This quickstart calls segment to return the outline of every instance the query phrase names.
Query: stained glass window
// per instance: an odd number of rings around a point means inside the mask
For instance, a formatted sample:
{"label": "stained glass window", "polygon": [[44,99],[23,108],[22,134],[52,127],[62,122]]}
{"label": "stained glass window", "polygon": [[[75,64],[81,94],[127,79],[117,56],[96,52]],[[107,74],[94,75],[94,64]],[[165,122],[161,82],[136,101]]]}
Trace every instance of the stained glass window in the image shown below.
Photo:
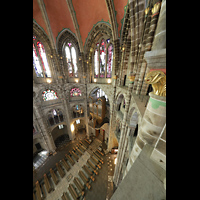
{"label": "stained glass window", "polygon": [[98,51],[99,50],[95,49],[94,58],[94,77],[97,78],[98,78],[99,72],[99,62]]}
{"label": "stained glass window", "polygon": [[36,74],[37,77],[43,77],[43,73],[41,67],[38,56],[37,55],[36,48],[35,50],[35,46],[33,43],[33,64]]}
{"label": "stained glass window", "polygon": [[106,58],[106,41],[103,39],[102,39],[100,47],[100,77],[103,78],[105,77],[105,72]]}
{"label": "stained glass window", "polygon": [[111,78],[112,74],[112,70],[113,60],[113,46],[111,43],[108,48],[107,61],[107,73],[106,78]]}
{"label": "stained glass window", "polygon": [[57,99],[58,99],[57,93],[55,91],[51,90],[47,89],[49,90],[43,91],[43,92],[42,96],[44,101],[52,100]]}
{"label": "stained glass window", "polygon": [[70,50],[68,46],[66,46],[65,50],[66,56],[66,60],[68,65],[68,69],[69,77],[73,77],[73,72],[71,60],[71,55]]}
{"label": "stained glass window", "polygon": [[76,77],[76,78],[78,77],[78,73],[77,62],[76,51],[74,47],[73,48],[72,43],[67,43],[66,47],[65,48],[66,60],[68,67],[69,78],[70,77]]}
{"label": "stained glass window", "polygon": [[51,77],[51,74],[48,63],[45,51],[43,44],[39,41],[38,40],[37,45],[38,49],[42,63],[43,69],[46,77]]}
{"label": "stained glass window", "polygon": [[38,39],[37,37],[33,35],[33,66],[37,77],[51,77],[50,67],[49,66],[46,54],[45,49],[43,45]]}
{"label": "stained glass window", "polygon": [[102,42],[96,44],[96,47],[94,51],[94,78],[110,78],[112,77],[112,73],[113,57],[113,44],[111,44],[110,39],[110,38],[108,39],[103,39],[99,40]]}
{"label": "stained glass window", "polygon": [[81,92],[79,88],[73,88],[72,90],[71,88],[70,95],[72,97],[76,97],[81,96]]}
{"label": "stained glass window", "polygon": [[77,66],[76,53],[75,49],[73,46],[71,49],[72,54],[72,58],[74,69],[74,76],[77,77],[78,77],[77,71],[78,72]]}

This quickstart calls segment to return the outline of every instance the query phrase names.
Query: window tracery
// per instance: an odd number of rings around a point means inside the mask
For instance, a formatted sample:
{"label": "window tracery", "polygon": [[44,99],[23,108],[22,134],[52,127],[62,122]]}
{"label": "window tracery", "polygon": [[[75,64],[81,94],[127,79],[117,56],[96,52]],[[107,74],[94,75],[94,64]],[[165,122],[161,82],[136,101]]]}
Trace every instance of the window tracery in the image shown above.
{"label": "window tracery", "polygon": [[66,63],[67,61],[68,70],[68,74],[70,78],[74,77],[77,78],[78,76],[77,60],[77,59],[76,51],[73,45],[71,44],[73,43],[67,43],[66,47],[65,47]]}
{"label": "window tracery", "polygon": [[42,96],[44,101],[48,101],[51,100],[58,99],[57,93],[53,90],[46,89],[48,90],[44,91],[43,90]]}
{"label": "window tracery", "polygon": [[81,90],[78,88],[72,88],[70,92],[70,96],[72,97],[76,97],[81,96]]}
{"label": "window tracery", "polygon": [[101,43],[97,43],[94,52],[94,78],[111,78],[112,74],[113,56],[113,45],[114,44],[110,43],[110,39],[106,39],[106,41],[103,37],[100,42]]}

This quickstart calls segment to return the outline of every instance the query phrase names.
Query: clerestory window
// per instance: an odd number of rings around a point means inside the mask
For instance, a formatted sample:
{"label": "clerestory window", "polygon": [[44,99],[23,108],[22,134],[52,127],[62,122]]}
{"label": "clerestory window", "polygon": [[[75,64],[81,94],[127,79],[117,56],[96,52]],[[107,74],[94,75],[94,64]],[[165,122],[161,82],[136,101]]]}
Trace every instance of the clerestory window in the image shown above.
{"label": "clerestory window", "polygon": [[65,48],[65,53],[66,59],[68,70],[68,74],[70,78],[77,78],[78,76],[77,60],[77,57],[75,47],[71,44],[73,43],[67,43],[66,47]]}
{"label": "clerestory window", "polygon": [[47,77],[51,77],[51,73],[47,58],[45,51],[44,44],[43,46],[42,42],[36,39],[36,36],[33,36],[33,66],[37,77],[42,77],[40,78]]}
{"label": "clerestory window", "polygon": [[113,45],[114,44],[110,43],[110,39],[105,40],[104,38],[102,39],[101,39],[100,43],[98,43],[97,42],[96,47],[94,50],[94,78],[111,78],[112,76],[113,57]]}

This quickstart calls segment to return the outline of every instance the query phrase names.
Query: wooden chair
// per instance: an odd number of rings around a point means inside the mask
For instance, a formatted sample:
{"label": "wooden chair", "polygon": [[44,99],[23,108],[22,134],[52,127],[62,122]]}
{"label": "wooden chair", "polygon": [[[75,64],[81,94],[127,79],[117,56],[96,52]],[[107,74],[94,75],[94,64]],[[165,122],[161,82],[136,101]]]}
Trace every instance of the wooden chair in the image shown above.
{"label": "wooden chair", "polygon": [[82,141],[79,141],[79,142],[86,150],[88,148],[85,144],[84,145]]}
{"label": "wooden chair", "polygon": [[74,151],[69,151],[70,154],[74,157],[77,162],[79,158],[77,155],[77,154],[74,153]]}
{"label": "wooden chair", "polygon": [[71,168],[65,160],[63,157],[62,162],[62,163],[66,170],[69,171]]}
{"label": "wooden chair", "polygon": [[37,180],[36,185],[36,196],[38,200],[40,200],[44,199],[40,186],[39,182]]}
{"label": "wooden chair", "polygon": [[94,164],[88,159],[87,162],[92,169],[95,170],[96,170],[96,168]]}
{"label": "wooden chair", "polygon": [[68,189],[70,193],[74,200],[78,199],[79,196],[78,195],[75,189],[72,184],[69,184]]}
{"label": "wooden chair", "polygon": [[84,140],[90,145],[91,143],[92,142],[88,142],[90,141],[85,138]]}
{"label": "wooden chair", "polygon": [[100,169],[101,169],[101,167],[98,163],[98,161],[94,160],[95,159],[91,157],[89,158],[95,165],[96,166]]}
{"label": "wooden chair", "polygon": [[97,156],[99,159],[103,160],[103,159],[97,152],[93,152],[93,154]]}
{"label": "wooden chair", "polygon": [[44,188],[44,184],[41,184],[41,188],[43,195],[44,198],[46,198],[46,193]]}
{"label": "wooden chair", "polygon": [[84,144],[88,149],[89,145],[86,141],[85,141],[81,141],[83,145]]}
{"label": "wooden chair", "polygon": [[81,172],[80,170],[78,173],[78,175],[79,175],[81,179],[89,190],[91,189],[91,184],[90,186],[88,182],[90,181],[87,179],[88,178],[84,176]]}
{"label": "wooden chair", "polygon": [[84,190],[84,186],[80,180],[76,177],[75,177],[73,181],[74,181],[75,185],[81,190],[79,191],[83,191]]}
{"label": "wooden chair", "polygon": [[103,156],[105,154],[103,153],[97,149],[96,151]]}
{"label": "wooden chair", "polygon": [[86,163],[86,167],[90,170],[93,172],[91,173],[95,173],[93,174],[98,175],[98,171],[97,171],[91,167],[88,163]]}
{"label": "wooden chair", "polygon": [[59,163],[56,163],[56,167],[58,171],[60,176],[63,178],[65,176],[65,172],[64,171],[61,167]]}
{"label": "wooden chair", "polygon": [[84,196],[84,193],[83,189],[84,191],[84,186],[82,185],[83,186],[82,188],[74,177],[73,183],[74,181],[75,186],[77,187],[79,192],[78,193],[79,196]]}
{"label": "wooden chair", "polygon": [[35,193],[33,191],[33,200],[36,200]]}
{"label": "wooden chair", "polygon": [[69,155],[65,154],[65,155],[67,159],[67,161],[68,159],[70,163],[72,166],[76,163],[75,162]]}
{"label": "wooden chair", "polygon": [[47,192],[50,193],[53,189],[50,184],[49,181],[49,180],[46,174],[44,174],[44,182]]}
{"label": "wooden chair", "polygon": [[54,169],[53,171],[51,167],[50,169],[50,173],[53,180],[55,184],[56,185],[57,185],[59,181],[56,175],[55,174]]}
{"label": "wooden chair", "polygon": [[102,160],[99,158],[93,153],[91,157],[95,158],[102,164],[103,164],[103,160]]}
{"label": "wooden chair", "polygon": [[84,165],[83,167],[82,167],[85,172],[86,172],[90,179],[94,182],[95,179],[92,174],[93,174],[92,171],[90,171],[88,167]]}
{"label": "wooden chair", "polygon": [[76,153],[77,151],[79,155],[82,156],[83,154],[78,148],[77,146],[76,149],[74,147],[72,148],[76,150]]}
{"label": "wooden chair", "polygon": [[79,144],[77,144],[77,147],[84,153],[85,152],[85,148],[84,148]]}
{"label": "wooden chair", "polygon": [[63,195],[61,196],[62,200],[70,200],[70,198],[67,192],[63,192]]}

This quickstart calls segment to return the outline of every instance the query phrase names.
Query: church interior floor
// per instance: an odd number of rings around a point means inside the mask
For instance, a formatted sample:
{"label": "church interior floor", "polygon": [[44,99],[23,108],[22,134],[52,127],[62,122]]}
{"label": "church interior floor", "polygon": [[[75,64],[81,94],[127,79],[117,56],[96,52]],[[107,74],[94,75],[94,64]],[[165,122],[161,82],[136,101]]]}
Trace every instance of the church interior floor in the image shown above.
{"label": "church interior floor", "polygon": [[[95,181],[91,183],[92,188],[91,190],[87,190],[85,196],[85,200],[109,200],[111,197],[113,193],[113,184],[112,179],[114,171],[114,157],[116,157],[116,154],[115,154],[108,153],[103,156],[102,155],[103,159],[104,164],[103,164],[101,169],[98,170],[99,174],[95,177]],[[85,138],[85,132],[81,132],[76,135],[76,139],[64,145],[56,150],[56,154],[53,156],[49,156],[45,161],[44,165],[42,165],[39,169],[36,174],[33,175],[33,185],[38,180],[42,179],[44,174],[49,172],[49,169],[55,167],[55,163],[60,161],[68,152],[72,150],[75,145],[81,140]],[[64,178],[60,181],[64,183],[62,184],[57,184],[60,185],[64,185],[59,187],[55,190],[54,194],[48,195],[45,199],[49,200],[54,199],[61,199],[62,191],[64,187],[66,191],[66,184],[70,184],[66,181],[68,179]],[[77,164],[77,166],[80,165],[80,162],[84,162],[90,157],[87,156],[90,156],[88,152],[91,151],[89,150],[83,155],[85,160],[85,161],[83,161],[80,156],[80,160]],[[71,169],[71,173],[78,173],[78,168],[74,167]],[[93,148],[91,147],[97,144],[97,140],[93,140],[93,141],[89,148]],[[102,146],[104,150],[108,147],[103,142]],[[97,137],[98,141],[102,138]],[[65,175],[66,177],[69,175]]]}

